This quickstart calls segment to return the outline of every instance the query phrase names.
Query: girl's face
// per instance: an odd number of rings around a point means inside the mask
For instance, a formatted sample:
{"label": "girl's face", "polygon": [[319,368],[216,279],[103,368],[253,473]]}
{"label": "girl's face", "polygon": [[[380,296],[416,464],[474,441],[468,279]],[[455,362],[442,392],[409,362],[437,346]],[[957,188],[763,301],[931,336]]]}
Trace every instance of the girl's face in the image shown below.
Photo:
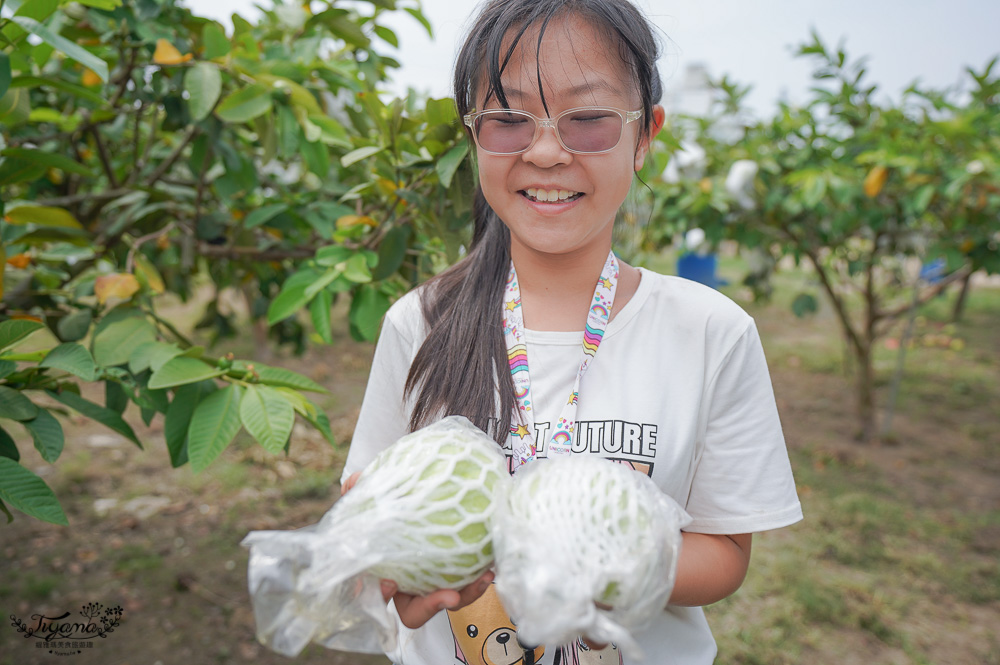
{"label": "girl's face", "polygon": [[[510,229],[512,255],[516,257],[528,252],[550,255],[607,255],[615,215],[627,195],[635,171],[641,167],[648,147],[648,139],[637,145],[640,126],[652,119],[642,117],[624,126],[620,143],[610,152],[595,154],[571,153],[562,147],[551,128],[542,128],[532,148],[517,155],[494,155],[477,148],[481,188],[489,204]],[[536,56],[537,30],[529,29],[522,38],[501,78],[510,108],[529,112],[540,118],[553,117],[568,109],[589,106],[611,107],[626,112],[642,108],[625,65],[617,57],[617,48],[601,37],[589,23],[574,16],[550,22]],[[500,108],[495,97],[485,101],[481,92],[476,109]],[[543,106],[538,83],[544,88],[548,112]]]}

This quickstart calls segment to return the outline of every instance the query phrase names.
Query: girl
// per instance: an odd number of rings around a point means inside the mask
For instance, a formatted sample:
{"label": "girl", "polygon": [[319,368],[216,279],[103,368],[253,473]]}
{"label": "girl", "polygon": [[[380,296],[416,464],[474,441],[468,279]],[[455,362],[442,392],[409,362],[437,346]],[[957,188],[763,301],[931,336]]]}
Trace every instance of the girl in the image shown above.
{"label": "girl", "polygon": [[[343,479],[346,489],[380,450],[408,432],[447,414],[464,414],[502,444],[512,470],[535,459],[567,454],[602,456],[647,474],[695,519],[685,532],[673,597],[649,630],[637,636],[649,663],[712,663],[717,649],[700,607],[730,595],[742,584],[749,562],[752,533],[795,523],[801,515],[763,354],[753,320],[735,304],[709,287],[626,265],[611,253],[612,225],[653,138],[664,123],[656,44],[649,25],[628,0],[491,0],[483,6],[458,57],[454,82],[457,107],[476,146],[479,174],[473,243],[467,258],[394,304],[385,319]],[[513,624],[497,604],[488,573],[468,587],[415,597],[396,592],[391,581],[382,585],[401,622],[399,649],[389,657],[402,664],[566,662],[566,645],[519,645]],[[579,646],[613,657],[614,645],[586,645]]]}

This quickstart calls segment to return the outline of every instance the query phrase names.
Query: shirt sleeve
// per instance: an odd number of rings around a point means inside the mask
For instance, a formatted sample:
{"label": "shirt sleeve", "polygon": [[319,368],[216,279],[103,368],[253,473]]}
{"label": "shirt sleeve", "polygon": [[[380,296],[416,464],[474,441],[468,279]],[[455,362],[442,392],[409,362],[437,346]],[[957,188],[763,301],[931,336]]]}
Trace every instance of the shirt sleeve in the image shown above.
{"label": "shirt sleeve", "polygon": [[706,384],[704,443],[696,467],[686,508],[694,522],[685,530],[711,534],[749,533],[782,527],[801,520],[802,516],[762,346],[752,319]]}
{"label": "shirt sleeve", "polygon": [[342,482],[354,472],[362,470],[383,450],[407,433],[409,410],[404,401],[404,388],[409,369],[417,350],[413,337],[407,333],[407,327],[398,315],[412,308],[413,303],[400,301],[386,316],[375,351],[372,365],[357,424],[355,428],[342,476]]}

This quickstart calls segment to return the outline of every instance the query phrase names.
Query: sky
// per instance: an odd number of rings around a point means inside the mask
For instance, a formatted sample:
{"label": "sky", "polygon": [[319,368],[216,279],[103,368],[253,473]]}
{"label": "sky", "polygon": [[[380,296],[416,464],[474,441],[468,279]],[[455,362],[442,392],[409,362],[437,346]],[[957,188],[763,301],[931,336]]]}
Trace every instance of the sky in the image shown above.
{"label": "sky", "polygon": [[[747,103],[757,115],[768,115],[781,97],[795,103],[807,100],[812,64],[804,58],[792,58],[792,47],[807,41],[815,29],[829,48],[842,44],[852,60],[867,55],[868,83],[879,84],[879,93],[898,99],[900,92],[917,78],[926,86],[940,88],[956,85],[969,65],[978,72],[1000,51],[1000,0],[652,0],[633,0],[656,25],[664,48],[659,67],[667,94],[681,87],[689,65],[703,64],[714,79],[725,74],[738,83],[754,86]],[[399,52],[386,45],[387,53],[404,63],[390,92],[403,95],[409,86],[437,97],[449,96],[450,73],[458,46],[476,3],[469,0],[423,0],[424,11],[436,32],[433,42],[416,21],[402,11],[384,20],[400,36]],[[215,18],[230,28],[229,16],[235,11],[248,18],[255,14],[254,0],[187,0],[198,14]],[[399,0],[399,6],[413,6],[413,0]],[[257,0],[268,7],[272,0]]]}

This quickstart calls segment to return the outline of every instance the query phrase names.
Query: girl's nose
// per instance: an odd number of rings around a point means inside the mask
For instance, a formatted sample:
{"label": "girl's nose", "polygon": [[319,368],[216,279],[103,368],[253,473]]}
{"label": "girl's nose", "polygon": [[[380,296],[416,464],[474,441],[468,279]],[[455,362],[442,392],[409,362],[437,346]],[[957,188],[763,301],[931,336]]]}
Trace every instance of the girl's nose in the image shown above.
{"label": "girl's nose", "polygon": [[556,135],[554,127],[548,126],[542,126],[533,145],[522,154],[522,160],[543,168],[549,168],[554,166],[567,164],[573,159],[573,155],[562,146]]}

